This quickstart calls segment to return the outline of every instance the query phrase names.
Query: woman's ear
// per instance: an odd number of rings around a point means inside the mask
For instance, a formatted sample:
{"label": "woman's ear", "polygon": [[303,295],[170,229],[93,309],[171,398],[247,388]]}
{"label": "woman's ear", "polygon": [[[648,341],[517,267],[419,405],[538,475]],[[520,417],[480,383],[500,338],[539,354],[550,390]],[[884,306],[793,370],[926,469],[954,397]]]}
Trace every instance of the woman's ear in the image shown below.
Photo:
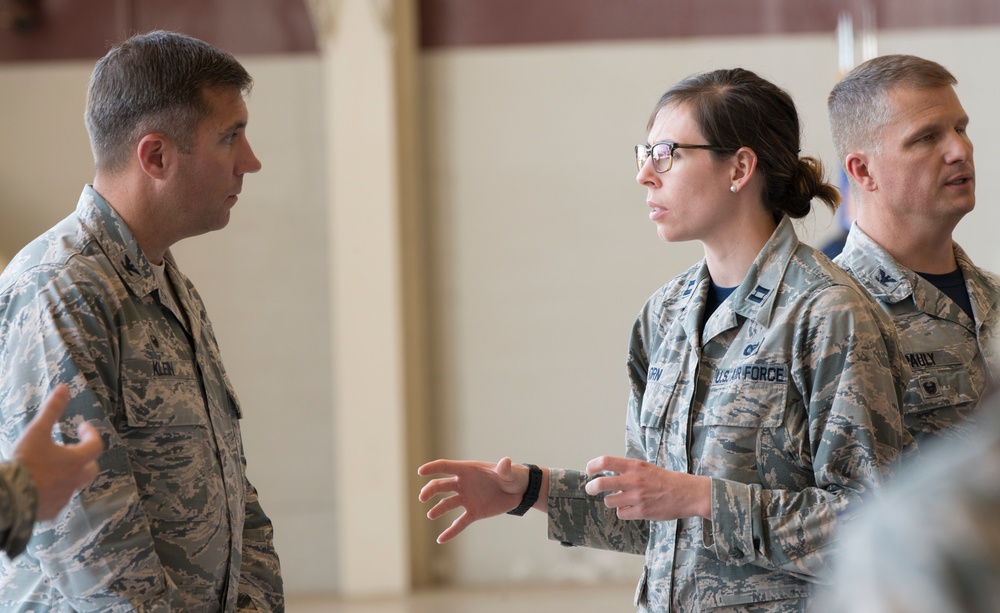
{"label": "woman's ear", "polygon": [[744,187],[752,178],[754,174],[758,160],[755,152],[751,149],[747,147],[742,147],[733,154],[733,159],[730,175],[731,186],[734,192],[738,191]]}

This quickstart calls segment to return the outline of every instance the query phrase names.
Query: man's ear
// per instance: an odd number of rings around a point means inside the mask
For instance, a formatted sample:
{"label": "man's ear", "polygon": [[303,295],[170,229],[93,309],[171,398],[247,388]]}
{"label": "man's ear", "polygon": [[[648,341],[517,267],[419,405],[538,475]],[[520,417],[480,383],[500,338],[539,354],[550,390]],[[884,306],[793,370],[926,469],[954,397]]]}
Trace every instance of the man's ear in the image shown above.
{"label": "man's ear", "polygon": [[140,166],[145,173],[155,179],[162,179],[166,177],[170,159],[169,150],[172,144],[164,135],[152,133],[144,136],[139,142],[136,149]]}
{"label": "man's ear", "polygon": [[756,153],[751,149],[747,147],[740,147],[733,156],[733,165],[731,173],[731,183],[737,190],[742,189],[745,184],[750,181],[755,171],[758,160]]}
{"label": "man's ear", "polygon": [[846,171],[863,191],[875,191],[877,188],[877,184],[868,164],[868,156],[863,153],[851,153],[846,156],[844,166]]}

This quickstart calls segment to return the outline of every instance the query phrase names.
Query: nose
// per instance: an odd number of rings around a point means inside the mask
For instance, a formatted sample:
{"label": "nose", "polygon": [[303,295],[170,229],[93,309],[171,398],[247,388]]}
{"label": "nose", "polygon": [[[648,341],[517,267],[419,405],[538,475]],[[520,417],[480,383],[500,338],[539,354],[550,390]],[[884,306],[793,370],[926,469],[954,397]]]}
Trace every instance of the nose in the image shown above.
{"label": "nose", "polygon": [[653,168],[651,157],[647,157],[643,165],[638,171],[636,178],[637,183],[643,186],[650,187],[656,187],[660,183],[659,175]]}
{"label": "nose", "polygon": [[262,164],[253,151],[248,141],[245,141],[245,153],[243,157],[242,163],[237,174],[256,173],[262,168]]}
{"label": "nose", "polygon": [[946,161],[949,163],[958,163],[971,161],[973,153],[973,144],[967,132],[964,131],[960,132],[954,132],[948,142],[948,146],[946,152]]}

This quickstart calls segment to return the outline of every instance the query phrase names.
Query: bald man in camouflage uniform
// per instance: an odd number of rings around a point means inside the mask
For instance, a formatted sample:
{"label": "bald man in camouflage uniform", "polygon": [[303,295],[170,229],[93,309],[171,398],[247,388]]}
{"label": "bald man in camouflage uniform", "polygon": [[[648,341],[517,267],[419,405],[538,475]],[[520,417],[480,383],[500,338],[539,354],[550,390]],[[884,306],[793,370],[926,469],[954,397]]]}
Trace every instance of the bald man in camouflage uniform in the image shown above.
{"label": "bald man in camouflage uniform", "polygon": [[241,408],[221,361],[218,345],[202,300],[169,253],[169,247],[180,239],[225,227],[245,175],[261,168],[246,139],[247,110],[243,99],[253,81],[233,57],[200,41],[171,33],[157,32],[132,38],[109,52],[95,67],[88,96],[87,123],[96,162],[95,184],[84,188],[74,213],[27,246],[0,277],[0,370],[5,374],[0,394],[4,453],[52,383],[66,383],[75,393],[61,427],[85,421],[95,426],[108,446],[96,478],[53,524],[38,527],[25,555],[4,564],[0,576],[0,609],[43,611],[283,611],[282,581],[270,524],[247,477],[240,431]]}
{"label": "bald man in camouflage uniform", "polygon": [[850,72],[829,95],[829,115],[839,157],[850,178],[858,215],[838,262],[866,288],[893,318],[912,375],[904,400],[905,423],[918,443],[950,438],[965,439],[979,428],[976,408],[1000,369],[997,342],[1000,307],[1000,277],[977,267],[952,237],[953,229],[975,205],[975,179],[972,143],[967,132],[969,120],[954,90],[955,76],[937,63],[913,56],[893,55],[871,59]]}

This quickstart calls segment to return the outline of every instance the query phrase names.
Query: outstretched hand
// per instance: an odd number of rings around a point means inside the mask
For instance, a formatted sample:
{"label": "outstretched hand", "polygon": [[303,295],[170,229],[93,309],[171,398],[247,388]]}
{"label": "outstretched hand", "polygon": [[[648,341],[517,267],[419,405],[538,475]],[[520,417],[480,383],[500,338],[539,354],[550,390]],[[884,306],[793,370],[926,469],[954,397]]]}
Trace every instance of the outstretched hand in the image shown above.
{"label": "outstretched hand", "polygon": [[103,451],[104,447],[99,434],[93,426],[87,423],[81,424],[78,429],[79,443],[71,445],[59,445],[52,440],[52,429],[69,404],[70,394],[68,386],[60,385],[55,388],[15,445],[13,455],[27,467],[35,482],[38,498],[36,520],[41,521],[53,519],[67,503],[76,490],[91,482],[98,473],[97,459]]}
{"label": "outstretched hand", "polygon": [[426,502],[437,494],[450,494],[437,502],[426,514],[429,519],[434,520],[461,506],[465,512],[437,537],[437,543],[443,543],[452,539],[475,521],[502,514],[518,505],[528,484],[527,468],[523,472],[513,467],[510,458],[505,457],[495,464],[486,462],[441,460],[432,461],[419,467],[418,474],[422,476],[446,474],[451,476],[431,480],[419,492],[419,501]]}
{"label": "outstretched hand", "polygon": [[[604,500],[607,507],[616,509],[617,515],[620,519],[660,521],[699,516],[711,519],[711,478],[673,471],[641,460],[607,456],[601,456],[588,462],[587,475],[596,476],[584,486],[588,494],[595,495],[609,491]],[[604,472],[614,473],[606,475],[597,475]]]}

